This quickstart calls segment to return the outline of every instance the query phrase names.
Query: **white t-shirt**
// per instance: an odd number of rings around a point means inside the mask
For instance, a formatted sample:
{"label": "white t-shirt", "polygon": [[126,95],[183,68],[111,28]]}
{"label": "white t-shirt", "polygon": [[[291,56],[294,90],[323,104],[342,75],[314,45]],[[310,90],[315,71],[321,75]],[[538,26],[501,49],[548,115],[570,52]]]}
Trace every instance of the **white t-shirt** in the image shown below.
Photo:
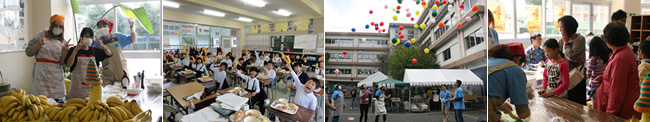
{"label": "white t-shirt", "polygon": [[314,94],[315,93],[306,93],[304,89],[304,84],[301,83],[298,76],[295,72],[291,71],[291,74],[294,80],[294,84],[296,87],[296,99],[294,99],[294,103],[295,103],[298,105],[302,106],[311,110],[315,110],[317,106],[317,99]]}

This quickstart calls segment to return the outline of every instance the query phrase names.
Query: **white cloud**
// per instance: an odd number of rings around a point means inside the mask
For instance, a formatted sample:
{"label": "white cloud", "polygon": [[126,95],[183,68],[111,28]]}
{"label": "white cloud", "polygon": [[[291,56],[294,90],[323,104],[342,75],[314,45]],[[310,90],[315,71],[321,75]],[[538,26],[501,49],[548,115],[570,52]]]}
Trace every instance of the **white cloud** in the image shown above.
{"label": "white cloud", "polygon": [[[357,32],[377,32],[371,24],[370,29],[365,29],[365,25],[369,24],[373,21],[377,23],[384,21],[384,26],[380,26],[380,30],[384,29],[388,30],[388,23],[392,22],[405,23],[415,23],[421,14],[418,16],[415,15],[416,10],[419,10],[422,14],[424,9],[420,4],[416,5],[414,0],[403,0],[402,4],[400,4],[395,0],[325,0],[325,32],[351,32],[351,28],[356,28]],[[400,14],[396,14],[392,9],[399,5],[401,5]],[[409,9],[408,13],[411,13],[411,17],[406,17],[407,12],[406,11],[407,7]],[[393,15],[399,16],[397,21],[392,20]],[[384,9],[384,5],[388,5],[388,9]],[[373,10],[373,14],[369,14],[369,10]],[[412,16],[415,21],[409,20]]]}

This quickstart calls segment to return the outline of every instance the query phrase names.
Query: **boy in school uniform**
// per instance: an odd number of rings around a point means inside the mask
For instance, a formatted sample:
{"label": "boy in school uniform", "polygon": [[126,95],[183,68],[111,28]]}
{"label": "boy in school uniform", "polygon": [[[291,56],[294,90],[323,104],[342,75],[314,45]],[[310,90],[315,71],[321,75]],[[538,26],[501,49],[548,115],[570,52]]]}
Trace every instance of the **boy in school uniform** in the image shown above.
{"label": "boy in school uniform", "polygon": [[264,104],[264,100],[267,98],[266,93],[262,90],[260,90],[260,81],[256,78],[259,71],[256,67],[252,67],[250,68],[249,69],[249,75],[245,75],[236,69],[237,75],[241,77],[246,82],[244,90],[245,90],[253,95],[253,96],[250,101],[251,101],[249,104],[252,109],[253,105],[258,105],[260,111],[263,115],[265,113],[265,109],[263,108]]}
{"label": "boy in school uniform", "polygon": [[217,68],[216,64],[211,66],[211,68],[210,68],[214,73],[213,79],[216,80],[219,84],[218,88],[219,90],[227,88],[229,88],[229,86],[227,82],[226,81],[227,73],[226,75],[226,70],[227,64],[225,63],[221,63],[218,68]]}
{"label": "boy in school uniform", "polygon": [[[320,87],[320,82],[318,79],[314,78],[309,78],[308,77],[306,81],[301,81],[299,77],[299,75],[297,75],[295,71],[296,67],[300,67],[300,64],[296,63],[293,69],[289,69],[291,70],[291,75],[295,81],[294,84],[296,87],[296,98],[293,102],[296,104],[304,107],[311,110],[316,110],[317,106],[317,99],[313,92]],[[289,63],[285,64],[286,67],[290,67]],[[306,73],[301,73],[304,74]]]}

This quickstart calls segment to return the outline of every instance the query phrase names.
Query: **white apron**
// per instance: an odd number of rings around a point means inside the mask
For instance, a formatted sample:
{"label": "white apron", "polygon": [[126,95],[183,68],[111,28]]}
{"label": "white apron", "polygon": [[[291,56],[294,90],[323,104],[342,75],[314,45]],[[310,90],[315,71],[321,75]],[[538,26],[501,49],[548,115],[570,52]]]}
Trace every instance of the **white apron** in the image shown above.
{"label": "white apron", "polygon": [[[44,39],[44,45],[40,47],[40,48],[35,56],[36,60],[33,70],[33,82],[32,89],[35,95],[44,95],[50,98],[64,98],[66,90],[65,91],[64,74],[63,67],[59,62],[61,57],[62,51],[63,43],[58,40],[52,39],[47,39],[47,36],[40,36]],[[40,34],[45,35],[45,32]]]}
{"label": "white apron", "polygon": [[68,94],[68,99],[77,98],[84,99],[89,96],[89,85],[82,83],[85,81],[87,70],[86,70],[89,60],[94,60],[96,63],[95,56],[94,58],[95,53],[92,49],[92,46],[88,49],[93,51],[93,54],[89,56],[81,55],[77,54],[76,59],[77,57],[77,62],[75,67],[73,71],[71,73],[71,81],[70,90]]}
{"label": "white apron", "polygon": [[384,93],[380,93],[382,94],[380,95],[378,100],[376,100],[374,104],[375,106],[375,115],[383,115],[387,114],[387,111],[386,110],[384,101],[385,99]]}
{"label": "white apron", "polygon": [[117,39],[113,33],[111,39],[104,41],[103,42],[106,48],[107,48],[111,51],[113,55],[111,57],[107,58],[102,61],[102,71],[101,69],[102,86],[111,85],[115,83],[113,82],[120,82],[121,84],[122,79],[128,72],[126,64],[126,60],[122,52],[122,47],[118,40]]}

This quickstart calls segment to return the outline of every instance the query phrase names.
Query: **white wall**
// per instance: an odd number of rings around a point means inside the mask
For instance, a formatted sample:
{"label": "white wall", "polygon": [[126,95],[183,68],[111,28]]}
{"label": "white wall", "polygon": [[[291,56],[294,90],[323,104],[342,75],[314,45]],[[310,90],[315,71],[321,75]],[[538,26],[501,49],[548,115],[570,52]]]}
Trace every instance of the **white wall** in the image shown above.
{"label": "white wall", "polygon": [[[463,57],[460,56],[461,52],[460,45],[459,46],[458,38],[457,34],[453,34],[444,41],[448,41],[438,48],[434,50],[436,50],[437,61],[438,60],[441,67],[450,63],[454,62],[459,59]],[[444,62],[444,57],[443,52],[448,48],[450,48],[451,58],[445,61]]]}

